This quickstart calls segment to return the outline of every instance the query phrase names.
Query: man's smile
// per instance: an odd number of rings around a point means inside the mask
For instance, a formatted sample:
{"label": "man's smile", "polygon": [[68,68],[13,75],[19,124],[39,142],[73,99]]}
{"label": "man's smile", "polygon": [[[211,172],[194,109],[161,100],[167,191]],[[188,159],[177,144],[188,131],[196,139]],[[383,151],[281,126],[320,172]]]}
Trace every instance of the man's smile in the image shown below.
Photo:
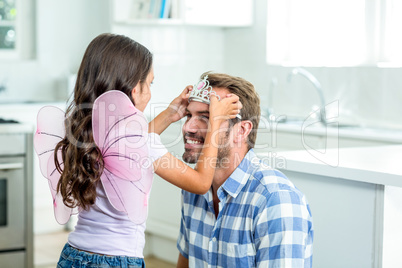
{"label": "man's smile", "polygon": [[202,147],[204,143],[204,139],[203,138],[193,137],[189,136],[191,135],[186,134],[184,138],[185,144],[185,148],[187,149],[200,148]]}

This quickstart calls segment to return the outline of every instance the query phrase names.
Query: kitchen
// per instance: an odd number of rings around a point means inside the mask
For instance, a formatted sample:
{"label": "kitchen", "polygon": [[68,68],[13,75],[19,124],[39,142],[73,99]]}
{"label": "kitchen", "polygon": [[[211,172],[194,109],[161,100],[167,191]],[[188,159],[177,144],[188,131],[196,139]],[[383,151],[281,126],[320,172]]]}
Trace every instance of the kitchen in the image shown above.
{"label": "kitchen", "polygon": [[[400,75],[402,63],[401,51],[379,50],[391,46],[387,43],[365,45],[362,40],[371,36],[382,36],[381,40],[386,40],[393,28],[389,27],[382,32],[369,20],[370,10],[377,10],[375,4],[394,4],[394,10],[402,10],[396,1],[355,1],[363,5],[348,8],[349,12],[336,15],[348,1],[324,1],[332,9],[338,19],[335,23],[340,31],[327,31],[336,37],[342,38],[336,46],[331,46],[327,40],[334,41],[334,37],[316,28],[298,39],[290,39],[285,50],[285,42],[272,26],[277,24],[284,9],[278,1],[269,0],[241,1],[232,1],[231,5],[240,7],[232,11],[234,15],[227,15],[226,9],[211,1],[180,1],[192,6],[185,21],[175,20],[165,22],[130,21],[124,6],[131,1],[87,0],[56,1],[50,0],[15,0],[10,2],[29,4],[29,9],[23,9],[28,31],[24,32],[23,55],[17,56],[0,53],[0,118],[16,120],[31,125],[33,130],[37,111],[46,103],[51,103],[63,108],[70,94],[74,77],[86,46],[94,37],[103,32],[114,32],[127,35],[148,47],[155,56],[155,80],[152,99],[147,109],[147,115],[152,118],[157,111],[180,92],[188,84],[193,84],[203,71],[214,70],[244,77],[254,84],[262,100],[263,116],[256,150],[260,153],[272,151],[271,159],[278,159],[281,151],[296,150],[308,151],[327,163],[334,158],[323,159],[323,148],[384,146],[402,144],[402,123],[400,119],[402,96]],[[173,263],[178,255],[174,241],[177,236],[180,213],[180,191],[161,180],[155,180],[150,202],[150,213],[147,225],[148,235],[146,252]],[[54,219],[46,181],[34,167],[38,165],[36,156],[32,156],[34,162],[32,174],[33,182],[33,233],[37,235],[57,233],[64,230]],[[183,151],[179,124],[172,126],[162,139],[178,155]],[[386,251],[382,260],[370,260],[371,267],[398,267]],[[316,105],[323,107],[318,92],[322,92],[328,120],[328,127],[320,124]],[[390,194],[388,200],[398,200],[398,185],[385,186],[385,192]],[[308,6],[321,1],[305,0],[303,6],[296,5],[295,1],[284,1],[295,5],[293,10],[309,11]],[[306,23],[295,29],[279,29],[291,33],[315,26]],[[295,67],[303,66],[307,73],[292,74]],[[351,11],[360,11],[362,6],[367,7],[363,14]],[[392,39],[396,47],[402,41]],[[319,5],[324,13],[329,8]],[[169,197],[165,200],[157,200],[161,196]],[[361,25],[350,26],[357,20]],[[363,31],[367,34],[362,38],[358,38]],[[317,50],[316,45],[322,46],[322,52]],[[243,12],[241,16],[236,15],[239,9]],[[345,31],[349,28],[353,28],[348,35]],[[206,12],[216,12],[206,17]],[[321,53],[313,59],[314,53]],[[402,218],[396,214],[395,219]],[[328,163],[334,166],[339,163]]]}

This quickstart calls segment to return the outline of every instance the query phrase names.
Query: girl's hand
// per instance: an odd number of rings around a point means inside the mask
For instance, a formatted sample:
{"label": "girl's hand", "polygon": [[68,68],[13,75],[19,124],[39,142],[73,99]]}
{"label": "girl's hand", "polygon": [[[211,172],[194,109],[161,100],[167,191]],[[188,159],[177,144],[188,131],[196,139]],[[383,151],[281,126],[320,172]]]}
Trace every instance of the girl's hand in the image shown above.
{"label": "girl's hand", "polygon": [[172,123],[177,121],[184,117],[186,113],[186,109],[188,105],[188,101],[189,95],[193,88],[193,86],[189,85],[182,92],[182,93],[171,102],[166,110],[170,119]]}
{"label": "girl's hand", "polygon": [[209,109],[210,115],[210,122],[216,122],[220,124],[221,123],[229,119],[235,118],[240,112],[241,107],[242,109],[242,105],[240,101],[238,96],[234,94],[229,94],[224,98],[223,98],[219,101],[217,97],[214,95],[210,95],[210,105]]}

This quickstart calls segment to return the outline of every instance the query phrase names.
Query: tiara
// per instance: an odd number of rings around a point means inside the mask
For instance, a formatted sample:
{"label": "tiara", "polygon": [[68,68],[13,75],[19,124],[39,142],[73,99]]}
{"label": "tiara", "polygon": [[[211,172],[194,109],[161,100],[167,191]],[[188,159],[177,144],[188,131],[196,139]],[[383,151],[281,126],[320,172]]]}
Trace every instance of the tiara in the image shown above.
{"label": "tiara", "polygon": [[215,95],[220,101],[220,97],[214,90],[213,92],[212,88],[209,83],[208,79],[208,75],[207,75],[195,85],[194,84],[193,89],[190,93],[189,100],[189,102],[194,101],[196,101],[201,102],[206,104],[210,104],[210,95]]}
{"label": "tiara", "polygon": [[[203,79],[198,82],[197,84],[193,86],[193,90],[190,93],[189,98],[189,102],[194,101],[201,102],[209,105],[210,103],[210,97],[211,95],[215,95],[218,99],[219,100],[221,99],[219,95],[213,90],[212,91],[212,87],[207,79],[208,79],[208,75],[205,75]],[[240,119],[241,119],[241,116],[239,112],[236,117]]]}

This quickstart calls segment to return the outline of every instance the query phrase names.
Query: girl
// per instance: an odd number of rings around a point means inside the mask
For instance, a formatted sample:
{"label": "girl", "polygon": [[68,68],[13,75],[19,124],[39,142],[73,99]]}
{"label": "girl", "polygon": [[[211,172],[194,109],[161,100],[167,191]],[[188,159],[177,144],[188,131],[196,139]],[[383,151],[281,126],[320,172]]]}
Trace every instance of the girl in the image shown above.
{"label": "girl", "polygon": [[[192,86],[188,86],[171,104],[148,125],[142,113],[151,97],[150,87],[154,77],[152,63],[152,55],[147,48],[125,36],[109,34],[101,34],[90,43],[85,53],[78,72],[74,93],[74,98],[64,115],[47,106],[38,113],[38,128],[34,141],[35,149],[39,156],[42,172],[49,180],[49,184],[53,195],[56,219],[61,223],[67,222],[71,214],[78,210],[78,222],[74,231],[69,234],[68,242],[61,253],[60,259],[57,267],[145,267],[142,253],[145,242],[145,225],[148,195],[152,182],[152,170],[167,181],[185,190],[198,194],[204,194],[211,187],[219,141],[219,135],[213,135],[225,120],[235,118],[241,108],[241,104],[236,95],[229,95],[220,101],[214,96],[210,96],[210,123],[203,150],[196,168],[192,169],[170,154],[161,143],[159,134],[171,124],[184,116]],[[154,164],[149,166],[143,161],[146,155]]]}

